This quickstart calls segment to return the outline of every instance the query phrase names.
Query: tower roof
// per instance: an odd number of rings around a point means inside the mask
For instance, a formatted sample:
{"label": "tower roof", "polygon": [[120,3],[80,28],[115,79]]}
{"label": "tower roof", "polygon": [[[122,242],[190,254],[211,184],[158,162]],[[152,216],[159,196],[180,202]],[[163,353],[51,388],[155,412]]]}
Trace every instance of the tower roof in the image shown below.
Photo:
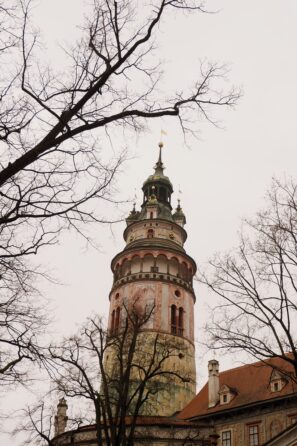
{"label": "tower roof", "polygon": [[143,200],[140,211],[135,211],[135,205],[126,220],[128,226],[135,222],[152,218],[157,219],[166,220],[172,223],[175,223],[180,226],[184,226],[186,219],[179,204],[174,214],[172,211],[171,198],[173,191],[173,186],[168,176],[164,175],[164,170],[165,168],[162,159],[163,142],[159,142],[159,155],[156,163],[154,167],[154,173],[147,178],[143,184],[142,188],[143,194]]}

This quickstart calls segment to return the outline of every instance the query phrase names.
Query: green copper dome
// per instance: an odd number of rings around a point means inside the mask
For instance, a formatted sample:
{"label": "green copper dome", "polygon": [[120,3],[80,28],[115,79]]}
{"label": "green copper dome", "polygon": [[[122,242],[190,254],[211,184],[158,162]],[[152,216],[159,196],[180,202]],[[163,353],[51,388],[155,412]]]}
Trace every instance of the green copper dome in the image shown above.
{"label": "green copper dome", "polygon": [[167,176],[164,175],[164,166],[162,160],[162,149],[163,145],[161,142],[159,145],[160,150],[159,153],[159,157],[154,169],[155,169],[155,173],[149,176],[143,185],[143,191],[148,185],[152,185],[155,183],[163,183],[169,187],[171,191],[171,193],[173,192],[173,188],[172,184]]}
{"label": "green copper dome", "polygon": [[144,193],[144,198],[142,207],[148,203],[152,195],[157,199],[158,203],[165,205],[171,212],[171,195],[173,192],[173,187],[168,177],[164,175],[164,166],[162,160],[162,149],[163,145],[161,142],[159,145],[159,157],[157,162],[154,168],[155,169],[155,173],[149,176],[143,185],[142,189]]}
{"label": "green copper dome", "polygon": [[156,164],[154,168],[155,172],[147,178],[142,187],[143,195],[143,201],[140,212],[135,211],[135,206],[126,220],[128,226],[129,225],[136,221],[157,218],[181,225],[185,224],[185,217],[179,205],[175,213],[172,215],[171,197],[173,190],[172,184],[168,177],[164,175],[164,166],[162,160],[162,152],[163,144],[159,143],[159,156]]}

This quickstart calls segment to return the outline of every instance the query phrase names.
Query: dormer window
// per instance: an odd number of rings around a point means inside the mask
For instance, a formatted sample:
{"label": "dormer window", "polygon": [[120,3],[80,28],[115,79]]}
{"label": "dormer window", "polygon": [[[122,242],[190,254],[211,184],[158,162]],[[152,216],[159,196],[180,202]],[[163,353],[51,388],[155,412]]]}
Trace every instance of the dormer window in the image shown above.
{"label": "dormer window", "polygon": [[219,392],[220,400],[220,404],[222,405],[230,403],[230,402],[234,397],[236,395],[236,391],[228,386],[227,385],[223,385],[220,390]]}
{"label": "dormer window", "polygon": [[277,370],[273,370],[271,375],[270,382],[270,388],[272,393],[278,392],[282,390],[286,384],[287,383],[287,379],[282,375],[282,373]]}
{"label": "dormer window", "polygon": [[226,404],[230,403],[229,402],[229,395],[226,393],[222,394],[220,396],[220,403],[221,405]]}

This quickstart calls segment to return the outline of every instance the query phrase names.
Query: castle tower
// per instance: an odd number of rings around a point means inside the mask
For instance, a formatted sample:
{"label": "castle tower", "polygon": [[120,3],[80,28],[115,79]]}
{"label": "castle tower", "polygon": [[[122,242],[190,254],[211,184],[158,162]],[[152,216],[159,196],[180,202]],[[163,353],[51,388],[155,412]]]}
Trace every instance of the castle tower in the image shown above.
{"label": "castle tower", "polygon": [[154,415],[169,416],[183,408],[195,395],[196,385],[195,381],[194,318],[193,314],[195,299],[192,283],[193,276],[197,270],[194,260],[186,253],[184,246],[187,236],[184,226],[187,221],[179,202],[176,211],[172,212],[171,197],[174,189],[168,177],[164,175],[164,166],[162,160],[162,143],[159,144],[160,152],[154,174],[148,177],[143,186],[143,201],[140,212],[136,210],[135,206],[126,220],[127,226],[124,232],[125,248],[112,261],[111,266],[114,276],[114,281],[110,295],[109,330],[114,333],[120,329],[125,310],[137,299],[137,305],[145,309],[153,306],[154,310],[149,320],[143,328],[144,343],[157,335],[166,345],[175,346],[175,354],[168,358],[165,367],[180,376],[163,375],[161,390],[155,394],[155,408]]}

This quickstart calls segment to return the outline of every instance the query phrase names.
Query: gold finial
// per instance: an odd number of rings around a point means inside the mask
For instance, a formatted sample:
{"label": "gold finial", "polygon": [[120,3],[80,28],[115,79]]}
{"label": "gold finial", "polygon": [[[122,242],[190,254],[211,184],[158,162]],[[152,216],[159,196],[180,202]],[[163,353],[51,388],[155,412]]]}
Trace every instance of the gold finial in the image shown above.
{"label": "gold finial", "polygon": [[167,133],[162,129],[161,128],[160,136],[160,140],[159,145],[160,149],[164,146],[163,141],[163,136],[167,136]]}

